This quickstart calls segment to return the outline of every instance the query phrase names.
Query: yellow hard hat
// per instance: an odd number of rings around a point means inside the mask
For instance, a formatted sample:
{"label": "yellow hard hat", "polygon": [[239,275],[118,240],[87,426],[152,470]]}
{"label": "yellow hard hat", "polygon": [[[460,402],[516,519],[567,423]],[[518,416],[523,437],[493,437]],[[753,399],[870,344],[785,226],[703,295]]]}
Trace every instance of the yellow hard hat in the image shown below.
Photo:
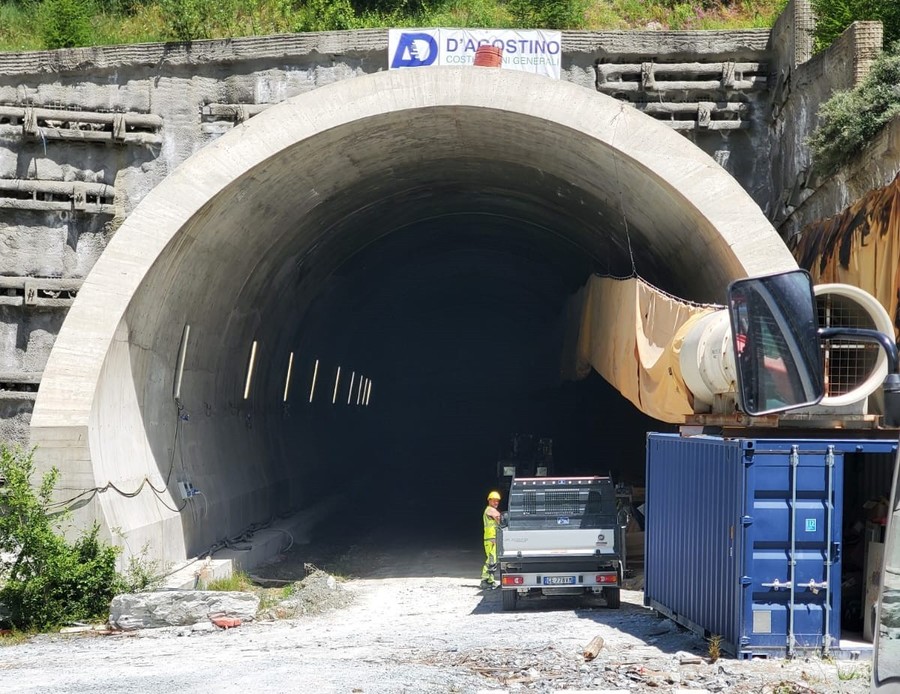
{"label": "yellow hard hat", "polygon": [[490,501],[491,500],[501,500],[501,496],[499,492],[495,491],[491,491],[488,495],[487,499]]}

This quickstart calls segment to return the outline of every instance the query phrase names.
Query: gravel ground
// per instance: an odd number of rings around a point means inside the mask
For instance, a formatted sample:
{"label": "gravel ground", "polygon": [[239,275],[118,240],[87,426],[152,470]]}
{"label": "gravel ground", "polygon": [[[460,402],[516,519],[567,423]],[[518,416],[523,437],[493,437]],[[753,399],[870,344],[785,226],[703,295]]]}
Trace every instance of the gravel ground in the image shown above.
{"label": "gravel ground", "polygon": [[[526,604],[513,613],[501,611],[499,591],[478,591],[479,554],[463,550],[354,553],[366,566],[360,577],[338,582],[343,607],[289,619],[256,622],[225,631],[203,631],[186,628],[159,629],[112,636],[38,636],[23,644],[0,647],[0,692],[285,692],[421,692],[692,691],[787,694],[813,692],[868,692],[869,663],[813,659],[738,661],[727,657],[710,664],[706,642],[643,607],[640,591],[624,591],[620,611],[560,599]],[[255,573],[272,577],[294,576],[307,556],[294,555]],[[582,656],[583,648],[597,635],[606,642],[598,657],[587,663]],[[700,664],[681,664],[684,654],[702,657]]]}

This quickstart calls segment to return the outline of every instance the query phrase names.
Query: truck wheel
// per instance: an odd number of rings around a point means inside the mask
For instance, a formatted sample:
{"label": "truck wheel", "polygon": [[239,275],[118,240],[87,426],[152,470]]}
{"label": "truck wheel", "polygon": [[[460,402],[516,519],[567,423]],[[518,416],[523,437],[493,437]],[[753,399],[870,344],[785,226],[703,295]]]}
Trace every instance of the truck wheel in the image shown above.
{"label": "truck wheel", "polygon": [[516,609],[518,592],[515,590],[501,590],[502,608],[505,611],[511,611]]}
{"label": "truck wheel", "polygon": [[616,587],[617,588],[604,588],[604,595],[608,608],[613,609],[620,609],[620,588]]}

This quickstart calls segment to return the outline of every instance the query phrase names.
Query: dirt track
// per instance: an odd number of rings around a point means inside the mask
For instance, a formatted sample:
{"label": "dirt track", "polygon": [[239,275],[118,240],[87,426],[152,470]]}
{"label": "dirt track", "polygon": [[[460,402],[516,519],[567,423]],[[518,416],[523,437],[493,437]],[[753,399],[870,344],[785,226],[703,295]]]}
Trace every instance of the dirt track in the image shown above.
{"label": "dirt track", "polygon": [[[480,558],[476,551],[355,551],[319,560],[329,570],[354,574],[353,564],[363,560],[365,576],[339,584],[354,596],[349,607],[291,620],[260,622],[225,631],[195,632],[187,628],[153,630],[118,636],[40,636],[25,644],[0,648],[0,691],[7,692],[272,692],[438,692],[603,690],[673,692],[684,689],[714,692],[842,692],[861,694],[868,691],[868,664],[811,660],[746,662],[725,658],[711,665],[706,659],[708,644],[643,607],[641,592],[625,590],[620,611],[558,600],[524,605],[514,613],[501,611],[499,591],[484,593],[477,589]],[[270,576],[292,575],[312,556],[303,550],[262,572]],[[598,658],[586,663],[582,650],[598,634],[606,641]],[[685,653],[704,657],[699,664],[681,664]]]}

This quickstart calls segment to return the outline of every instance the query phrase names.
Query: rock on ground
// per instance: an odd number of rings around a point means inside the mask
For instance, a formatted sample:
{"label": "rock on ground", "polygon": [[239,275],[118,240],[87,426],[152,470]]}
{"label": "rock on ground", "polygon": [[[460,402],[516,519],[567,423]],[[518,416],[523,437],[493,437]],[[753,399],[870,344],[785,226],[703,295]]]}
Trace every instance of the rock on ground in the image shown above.
{"label": "rock on ground", "polygon": [[136,629],[177,626],[186,626],[208,621],[215,616],[237,617],[243,621],[250,621],[255,618],[259,604],[259,597],[251,593],[210,591],[160,591],[153,592],[117,595],[111,603],[109,622],[111,627],[127,631]]}

